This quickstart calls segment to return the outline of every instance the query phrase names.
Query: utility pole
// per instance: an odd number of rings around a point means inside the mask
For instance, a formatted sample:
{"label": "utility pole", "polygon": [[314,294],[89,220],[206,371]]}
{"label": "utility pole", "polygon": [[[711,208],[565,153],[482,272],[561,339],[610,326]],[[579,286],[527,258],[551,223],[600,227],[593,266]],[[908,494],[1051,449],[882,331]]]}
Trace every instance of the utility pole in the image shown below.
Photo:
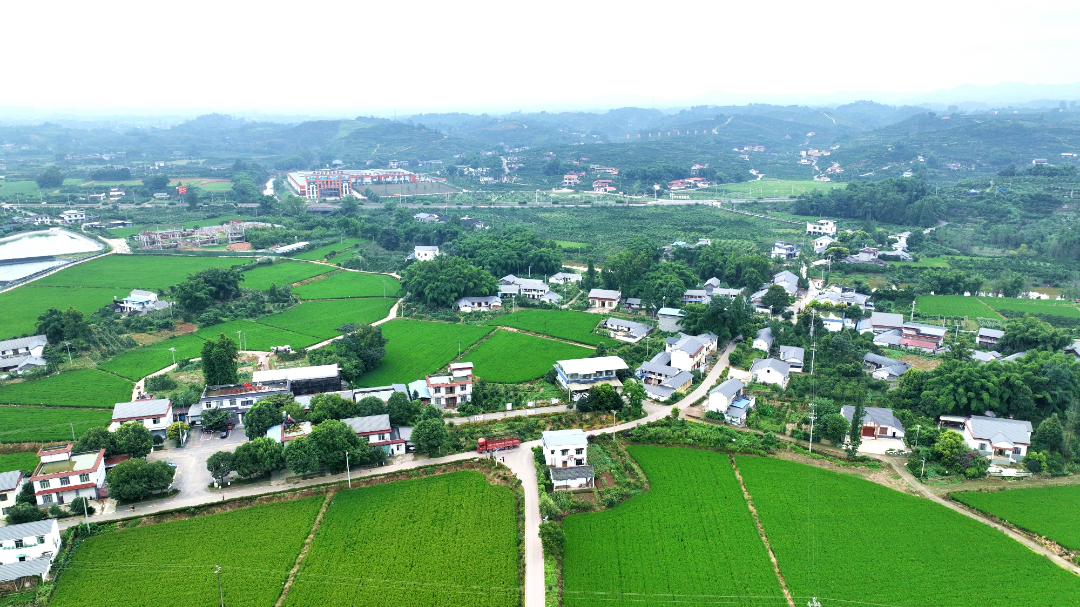
{"label": "utility pole", "polygon": [[351,470],[349,466],[349,452],[345,450],[346,460],[347,476],[348,482],[348,486],[351,490]]}
{"label": "utility pole", "polygon": [[70,422],[72,435],[74,442],[76,440],[75,433],[73,425],[73,422]]}
{"label": "utility pole", "polygon": [[168,349],[171,351],[172,357],[172,362],[174,366],[176,364],[175,359],[175,347],[172,347]]}
{"label": "utility pole", "polygon": [[810,407],[811,411],[810,417],[811,423],[809,445],[809,452],[812,453],[812,443],[813,435],[814,423],[816,419],[816,403],[811,403]]}
{"label": "utility pole", "polygon": [[69,358],[69,363],[73,362],[72,361],[72,358],[70,352],[70,341],[64,341],[65,344]]}
{"label": "utility pole", "polygon": [[86,525],[87,533],[89,533],[89,525],[87,505],[87,498],[83,498],[84,520]]}
{"label": "utility pole", "polygon": [[221,569],[220,565],[217,565],[215,573],[217,574],[217,579],[219,591],[219,595],[220,607],[224,607],[224,603],[223,596],[220,573]]}
{"label": "utility pole", "polygon": [[917,436],[915,446],[917,449],[920,435],[920,425],[916,425],[917,432]]}
{"label": "utility pole", "polygon": [[910,319],[911,322],[914,322],[914,315],[916,303],[916,300],[913,299],[911,312]]}

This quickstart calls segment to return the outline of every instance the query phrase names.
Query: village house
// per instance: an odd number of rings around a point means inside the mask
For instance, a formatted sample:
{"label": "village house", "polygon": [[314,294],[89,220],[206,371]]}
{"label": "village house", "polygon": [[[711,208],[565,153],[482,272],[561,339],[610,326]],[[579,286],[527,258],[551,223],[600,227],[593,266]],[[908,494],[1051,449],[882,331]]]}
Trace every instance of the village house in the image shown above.
{"label": "village house", "polygon": [[815,254],[823,255],[830,245],[839,241],[831,236],[825,235],[813,240],[813,246]]}
{"label": "village house", "polygon": [[991,348],[996,345],[998,341],[1004,336],[1004,331],[995,329],[984,328],[980,328],[977,333],[976,338],[977,344],[982,347]]}
{"label": "village house", "polygon": [[671,337],[666,340],[665,351],[671,355],[671,366],[686,371],[698,370],[704,367],[706,363],[706,358],[708,354],[715,352],[718,340],[716,335],[707,333],[696,336],[681,334],[677,337]]}
{"label": "village house", "polygon": [[778,359],[784,362],[788,363],[791,372],[803,372],[805,353],[804,348],[793,346],[780,346],[779,349]]}
{"label": "village house", "polygon": [[439,408],[454,407],[463,402],[471,402],[473,382],[473,362],[457,362],[449,364],[449,371],[445,373],[429,375],[425,377],[425,384],[431,400],[431,404]]}
{"label": "village house", "polygon": [[562,388],[579,395],[595,385],[608,384],[621,389],[622,384],[615,372],[628,369],[628,365],[618,356],[601,357],[574,359],[556,361],[554,366],[557,372],[557,378]]}
{"label": "village house", "polygon": [[684,292],[682,299],[682,303],[707,304],[715,296],[721,296],[733,299],[743,293],[743,289],[724,288],[720,287],[721,282],[718,278],[712,277],[704,283],[703,289],[689,289]]}
{"label": "village house", "polygon": [[889,381],[894,381],[912,367],[906,363],[870,352],[863,356],[863,363],[866,368],[871,371],[871,376],[875,379]]}
{"label": "village house", "polygon": [[0,372],[6,373],[11,372],[20,374],[24,371],[39,367],[43,367],[47,364],[43,356],[44,347],[48,343],[45,335],[32,336],[0,341]]}
{"label": "village house", "polygon": [[570,272],[560,272],[551,276],[548,280],[549,283],[554,284],[567,284],[580,282],[582,275]]}
{"label": "village house", "polygon": [[123,314],[130,314],[135,313],[144,315],[155,310],[166,309],[171,305],[170,302],[160,301],[157,294],[149,291],[135,289],[131,291],[129,296],[119,300],[114,299],[114,304],[119,312]]}
{"label": "village house", "polygon": [[66,210],[60,214],[60,220],[68,224],[81,223],[87,220],[86,212],[79,210]]}
{"label": "village house", "polygon": [[681,319],[686,316],[686,312],[680,309],[664,307],[658,310],[656,314],[660,331],[668,332],[676,332],[681,330]]}
{"label": "village house", "polygon": [[499,293],[500,297],[510,297],[521,295],[533,300],[541,300],[551,289],[544,280],[527,278],[520,278],[513,275],[508,275],[500,279],[500,286]]}
{"label": "village house", "polygon": [[873,312],[869,318],[862,319],[858,326],[859,333],[871,333],[878,335],[891,331],[901,331],[905,323],[902,314],[878,312]]}
{"label": "village house", "polygon": [[928,353],[936,353],[943,348],[943,341],[947,328],[919,323],[909,322],[904,324],[899,346],[921,350]]}
{"label": "village house", "polygon": [[165,437],[167,428],[173,421],[172,402],[168,399],[148,399],[115,404],[111,422],[108,428],[110,432],[115,432],[121,424],[134,421],[142,424],[153,434]]}
{"label": "village house", "polygon": [[430,261],[441,254],[438,246],[424,246],[418,245],[414,247],[414,252],[407,257],[406,260],[425,261]]}
{"label": "village house", "polygon": [[455,305],[459,312],[466,313],[477,311],[488,311],[501,309],[502,305],[501,299],[495,295],[490,296],[478,297],[462,297],[455,301]]}
{"label": "village house", "polygon": [[694,377],[688,372],[671,366],[671,354],[665,351],[657,353],[652,359],[643,363],[636,369],[635,373],[642,381],[645,391],[651,398],[661,401],[669,399],[674,393],[688,390],[691,386]]}
{"label": "village house", "polygon": [[366,438],[371,446],[380,447],[388,456],[399,455],[406,453],[406,440],[396,435],[393,431],[388,414],[367,416],[342,419],[341,421],[347,425],[361,438]]}
{"label": "village house", "polygon": [[601,179],[599,180],[594,180],[592,184],[592,191],[596,193],[607,193],[616,191],[616,189],[613,185],[613,180],[607,179]]}
{"label": "village house", "polygon": [[418,222],[425,223],[440,223],[440,216],[436,214],[421,212],[413,215],[413,219]]}
{"label": "village house", "polygon": [[577,174],[571,173],[563,176],[563,180],[562,184],[565,186],[572,186],[577,185],[581,182]]}
{"label": "village house", "polygon": [[36,214],[25,217],[16,217],[12,220],[18,224],[50,225],[52,223],[52,219],[48,216],[43,214]]}
{"label": "village house", "polygon": [[78,497],[95,499],[108,494],[103,488],[105,483],[104,449],[77,453],[72,453],[73,444],[62,444],[42,447],[37,453],[40,462],[28,481],[34,486],[38,506],[48,507],[54,504],[65,504]]}
{"label": "village house", "polygon": [[[900,441],[894,447],[902,449],[904,445],[901,439],[906,435],[903,426],[895,417],[891,408],[865,407],[865,414],[861,422],[860,436],[865,440],[894,439]],[[854,406],[847,405],[841,407],[841,413],[850,424],[854,415]]]}
{"label": "village house", "polygon": [[880,250],[872,247],[864,247],[855,253],[840,260],[841,263],[854,264],[865,264],[883,266],[887,266],[887,264],[879,259]]}
{"label": "village house", "polygon": [[821,235],[835,237],[837,230],[836,222],[829,220],[820,220],[813,223],[807,223],[806,234],[811,235]]}
{"label": "village house", "polygon": [[288,381],[291,392],[296,396],[338,391],[342,389],[342,384],[339,367],[335,364],[256,371],[252,375],[252,384],[270,384],[276,382]]}
{"label": "village house", "polygon": [[0,584],[11,582],[20,589],[44,580],[61,546],[61,538],[57,519],[45,519],[37,521],[0,527]]}
{"label": "village house", "polygon": [[770,256],[775,259],[795,259],[799,253],[798,245],[791,243],[787,243],[784,241],[775,241]]}
{"label": "village house", "polygon": [[588,296],[590,307],[597,308],[613,309],[617,307],[622,297],[621,292],[616,290],[596,289],[591,289]]}
{"label": "village house", "polygon": [[850,306],[855,306],[865,310],[874,308],[870,295],[859,293],[852,289],[846,290],[842,290],[838,288],[834,288],[820,293],[815,297],[814,301],[836,305],[842,304]]}
{"label": "village house", "polygon": [[242,424],[243,416],[256,402],[275,394],[291,393],[291,386],[289,380],[282,380],[258,382],[254,381],[227,385],[210,385],[205,388],[199,402],[191,405],[185,415],[187,423],[198,426],[202,411],[210,409],[223,408],[236,415],[237,425]]}
{"label": "village house", "polygon": [[969,448],[976,450],[985,457],[1004,459],[1014,462],[1021,462],[1030,449],[1032,429],[1030,421],[999,418],[987,415],[966,417],[952,416],[940,416],[940,420],[951,428],[959,430]]}
{"label": "village house", "polygon": [[771,351],[774,341],[773,335],[770,327],[766,327],[759,330],[755,338],[752,343],[752,349],[759,350],[769,353]]}
{"label": "village house", "polygon": [[541,444],[543,448],[547,466],[559,468],[588,465],[587,456],[588,441],[584,432],[580,429],[568,429],[542,432]]}
{"label": "village house", "polygon": [[25,479],[22,471],[9,471],[5,472],[0,472],[0,516],[6,516],[9,508],[16,503],[16,497],[24,485]]}
{"label": "village house", "polygon": [[727,380],[710,390],[706,406],[707,410],[723,414],[727,422],[734,425],[743,425],[749,412],[753,408],[756,399],[745,390],[745,386],[741,381],[732,378]]}
{"label": "village house", "polygon": [[772,358],[754,360],[750,372],[752,379],[758,383],[766,384],[773,384],[785,389],[788,382],[790,370],[788,363]]}
{"label": "village house", "polygon": [[976,351],[971,352],[970,358],[975,361],[979,362],[980,364],[984,364],[988,362],[1001,360],[1002,356],[999,352],[993,351]]}
{"label": "village house", "polygon": [[614,317],[610,317],[604,321],[603,327],[610,331],[610,336],[614,339],[630,343],[637,343],[654,329],[651,325],[636,322]]}

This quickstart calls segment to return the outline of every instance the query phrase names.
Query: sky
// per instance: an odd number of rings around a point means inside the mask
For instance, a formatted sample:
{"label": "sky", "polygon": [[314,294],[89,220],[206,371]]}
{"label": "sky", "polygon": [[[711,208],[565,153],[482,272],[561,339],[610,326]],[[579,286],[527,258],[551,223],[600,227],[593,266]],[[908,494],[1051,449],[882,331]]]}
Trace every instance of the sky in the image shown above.
{"label": "sky", "polygon": [[664,2],[554,1],[515,3],[480,0],[461,2],[239,2],[227,0],[152,3],[109,0],[94,3],[61,1],[44,10],[40,3],[7,3],[5,21],[42,26],[5,28],[4,86],[0,86],[0,108],[147,113],[202,111],[374,115],[423,112],[588,109],[631,105],[660,107],[680,103],[736,103],[831,96],[902,98],[937,89],[1010,82],[1048,84],[1080,83],[1080,2],[1056,0],[1023,3],[988,0],[973,2],[911,0],[907,2],[668,1]]}

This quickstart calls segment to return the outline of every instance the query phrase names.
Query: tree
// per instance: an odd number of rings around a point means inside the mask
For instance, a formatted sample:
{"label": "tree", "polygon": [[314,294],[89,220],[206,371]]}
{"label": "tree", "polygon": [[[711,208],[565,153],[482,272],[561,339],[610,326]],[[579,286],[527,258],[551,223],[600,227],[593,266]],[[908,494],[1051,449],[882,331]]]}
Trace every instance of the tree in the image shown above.
{"label": "tree", "polygon": [[168,188],[171,181],[169,177],[163,174],[159,174],[145,178],[142,181],[144,187],[149,191],[156,193],[165,192]]}
{"label": "tree", "polygon": [[225,451],[217,451],[206,459],[206,469],[211,473],[212,477],[218,480],[220,484],[224,484],[224,479],[233,471],[234,467],[233,459],[234,457],[233,453]]}
{"label": "tree", "polygon": [[143,499],[153,493],[166,490],[171,484],[176,471],[164,461],[148,462],[140,457],[122,461],[107,472],[107,481],[110,491],[110,496],[120,500],[129,501]]}
{"label": "tree", "polygon": [[16,496],[16,504],[24,503],[32,505],[37,505],[37,499],[34,490],[33,484],[29,482],[25,482],[20,492]]}
{"label": "tree", "polygon": [[153,445],[151,432],[141,422],[132,421],[121,424],[113,434],[114,447],[117,454],[126,454],[134,458],[143,458],[151,452]]}
{"label": "tree", "polygon": [[308,438],[305,436],[291,440],[285,445],[284,452],[285,461],[291,471],[295,474],[303,476],[316,472],[320,467],[318,455],[314,446]]}
{"label": "tree", "polygon": [[233,466],[236,472],[243,477],[250,477],[268,474],[285,466],[282,445],[269,437],[263,436],[237,446],[233,456]]}
{"label": "tree", "polygon": [[941,461],[950,463],[956,461],[960,455],[968,450],[962,435],[954,431],[950,430],[941,434],[933,448],[933,452]]}
{"label": "tree", "polygon": [[77,452],[96,451],[103,448],[106,449],[105,457],[111,457],[119,453],[115,448],[114,439],[114,435],[105,427],[100,426],[88,429],[80,438],[76,443],[73,450]]}
{"label": "tree", "polygon": [[1072,342],[1072,337],[1067,329],[1056,329],[1044,321],[1032,316],[1025,316],[1007,321],[1004,335],[998,342],[997,346],[1003,353],[1008,354],[1024,351],[1037,350],[1060,351]]}
{"label": "tree", "polygon": [[489,271],[472,265],[463,258],[443,254],[429,261],[420,261],[410,264],[402,273],[402,283],[410,297],[430,306],[447,308],[452,306],[457,299],[464,296],[486,296],[495,294],[498,289],[498,281]]}
{"label": "tree", "polygon": [[236,342],[220,332],[217,340],[209,340],[204,343],[201,350],[201,363],[206,385],[210,386],[234,384],[238,383],[237,364],[239,356]]}
{"label": "tree", "polygon": [[581,281],[581,289],[587,293],[599,285],[599,278],[592,258],[591,257],[587,259],[587,269]]}
{"label": "tree", "polygon": [[57,166],[51,166],[35,177],[35,181],[41,189],[53,188],[57,188],[63,185],[64,175]]}
{"label": "tree", "polygon": [[227,429],[230,418],[230,413],[225,408],[214,408],[212,409],[205,409],[200,416],[200,423],[204,430],[215,432]]}
{"label": "tree", "polygon": [[825,257],[834,261],[838,261],[850,255],[850,250],[838,242],[834,242],[827,247],[824,253]]}
{"label": "tree", "polygon": [[[367,413],[356,413],[359,404],[332,393],[324,393],[312,397],[310,402],[311,408],[310,421],[315,424],[319,424],[327,420],[338,420],[356,416],[363,416]],[[382,401],[376,397],[368,397],[362,400],[374,398],[380,407],[384,406]]]}
{"label": "tree", "polygon": [[850,430],[850,425],[846,418],[840,413],[836,413],[825,416],[821,421],[821,434],[826,438],[834,445],[839,446],[843,444],[844,438]]}
{"label": "tree", "polygon": [[209,285],[200,279],[189,279],[172,287],[173,294],[181,308],[186,311],[196,314],[201,313],[214,304],[213,291]]}
{"label": "tree", "polygon": [[539,496],[539,508],[541,515],[545,520],[553,518],[559,515],[561,511],[554,502],[551,496],[545,491],[540,491]]}
{"label": "tree", "polygon": [[315,427],[307,437],[313,448],[321,466],[328,468],[333,472],[339,472],[345,470],[346,458],[345,452],[350,451],[350,461],[356,463],[363,463],[368,459],[367,439],[360,439],[350,426],[338,420],[327,420]]}
{"label": "tree", "polygon": [[540,524],[539,529],[539,533],[544,553],[549,556],[557,557],[561,555],[565,539],[563,531],[560,525],[553,521],[545,521]]}
{"label": "tree", "polygon": [[342,377],[351,382],[357,380],[365,373],[378,367],[386,353],[385,346],[389,341],[382,336],[381,328],[368,325],[363,325],[328,346],[308,353],[309,360],[312,365],[335,364],[340,365]]}
{"label": "tree", "polygon": [[854,458],[857,453],[862,441],[862,423],[866,413],[865,406],[859,400],[854,407],[852,418],[849,431],[849,441],[847,449],[849,458]]}
{"label": "tree", "polygon": [[278,400],[271,397],[262,400],[254,404],[250,410],[243,417],[245,435],[250,441],[266,436],[267,431],[272,427],[282,422],[281,408]]}
{"label": "tree", "polygon": [[93,516],[97,510],[89,504],[89,500],[84,497],[75,497],[68,505],[68,510],[75,515]]}
{"label": "tree", "polygon": [[18,503],[7,509],[7,515],[5,519],[8,525],[13,525],[31,522],[41,520],[47,517],[46,511],[33,505],[25,503]]}
{"label": "tree", "polygon": [[390,418],[391,427],[410,426],[415,424],[422,410],[422,403],[418,400],[410,400],[410,398],[401,392],[396,392],[388,398],[387,407]]}
{"label": "tree", "polygon": [[974,345],[973,340],[970,334],[965,333],[961,335],[956,334],[952,335],[946,334],[944,342],[948,350],[943,357],[946,359],[951,359],[961,361],[969,362]]}
{"label": "tree", "polygon": [[624,403],[619,395],[611,385],[607,384],[603,384],[590,388],[587,393],[586,398],[579,400],[578,405],[578,409],[582,411],[616,411],[622,408]]}
{"label": "tree", "polygon": [[770,308],[773,314],[778,314],[790,305],[790,296],[783,286],[774,284],[768,288],[766,293],[762,296],[761,303]]}
{"label": "tree", "polygon": [[641,383],[633,380],[624,381],[623,392],[627,399],[632,415],[636,417],[641,414],[643,407],[643,402],[646,397],[646,393]]}
{"label": "tree", "polygon": [[182,435],[187,434],[190,430],[190,426],[187,422],[178,421],[169,425],[166,430],[166,437],[174,441],[179,444]]}
{"label": "tree", "polygon": [[417,450],[423,453],[433,454],[440,450],[442,446],[448,438],[448,433],[444,422],[440,419],[424,419],[415,426],[412,435],[412,441],[416,446]]}
{"label": "tree", "polygon": [[[384,403],[380,398],[372,396],[368,396],[353,405],[355,416],[363,417],[367,416],[388,414],[388,403]],[[404,398],[404,394],[395,392],[394,395]]]}
{"label": "tree", "polygon": [[1041,452],[1051,451],[1060,452],[1065,443],[1064,428],[1056,413],[1041,421],[1032,437],[1031,449]]}

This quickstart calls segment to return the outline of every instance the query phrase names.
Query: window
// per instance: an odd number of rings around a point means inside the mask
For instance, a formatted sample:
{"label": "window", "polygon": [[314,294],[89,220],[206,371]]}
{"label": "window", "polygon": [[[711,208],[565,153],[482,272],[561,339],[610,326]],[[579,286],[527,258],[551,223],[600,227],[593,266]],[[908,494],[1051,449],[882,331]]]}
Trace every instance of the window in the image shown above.
{"label": "window", "polygon": [[0,509],[0,515],[6,516],[8,514],[9,508],[4,508]]}
{"label": "window", "polygon": [[45,542],[45,536],[37,536],[37,540],[38,544],[44,544]]}
{"label": "window", "polygon": [[50,481],[48,480],[41,480],[39,483],[41,489],[46,489],[50,488]]}
{"label": "window", "polygon": [[62,477],[58,480],[60,480],[60,485],[62,486],[66,486],[70,485],[70,477]]}
{"label": "window", "polygon": [[568,449],[564,449],[562,450],[561,451],[561,455],[564,456],[568,455],[569,451]]}
{"label": "window", "polygon": [[1021,453],[1021,448],[1019,447],[1017,447],[1013,449],[1013,454],[1018,455],[1022,454]]}
{"label": "window", "polygon": [[83,483],[90,482],[90,477],[89,473],[82,473],[84,474],[80,474],[79,480]]}
{"label": "window", "polygon": [[555,450],[551,450],[550,453],[552,455],[556,454],[555,453]]}
{"label": "window", "polygon": [[0,501],[7,501],[8,497],[7,493],[4,493],[0,494]]}
{"label": "window", "polygon": [[47,494],[42,496],[42,503],[47,504],[52,503],[53,499],[53,497],[51,494]]}
{"label": "window", "polygon": [[986,449],[986,443],[979,443],[978,446],[978,450],[983,451],[987,450]]}
{"label": "window", "polygon": [[16,539],[14,540],[15,544],[15,548],[25,548],[23,539]]}
{"label": "window", "polygon": [[160,423],[160,418],[154,418],[152,421],[153,424],[156,425]]}
{"label": "window", "polygon": [[576,456],[577,455],[579,455],[583,454],[584,450],[583,448],[577,448],[575,451]]}

